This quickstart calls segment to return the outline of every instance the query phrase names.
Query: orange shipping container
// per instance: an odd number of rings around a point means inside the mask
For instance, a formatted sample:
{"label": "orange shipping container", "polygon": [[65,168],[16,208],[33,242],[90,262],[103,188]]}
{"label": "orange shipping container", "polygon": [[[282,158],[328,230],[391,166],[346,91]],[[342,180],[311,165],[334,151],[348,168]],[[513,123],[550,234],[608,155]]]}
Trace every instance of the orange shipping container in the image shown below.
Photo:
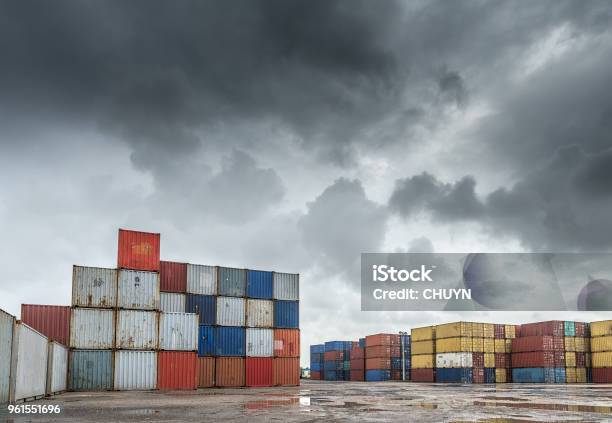
{"label": "orange shipping container", "polygon": [[197,354],[193,352],[162,351],[158,353],[158,377],[157,381],[158,389],[197,389]]}
{"label": "orange shipping container", "polygon": [[372,347],[366,347],[366,353],[365,351],[366,358],[371,358],[382,357],[386,358],[393,357],[400,357],[400,348],[396,346],[374,346]]}
{"label": "orange shipping container", "polygon": [[148,271],[160,271],[160,234],[156,233],[139,232],[129,230],[119,229],[118,246],[118,268]]}
{"label": "orange shipping container", "polygon": [[245,359],[238,357],[217,357],[215,365],[215,380],[216,386],[223,387],[238,387],[245,386]]}
{"label": "orange shipping container", "polygon": [[21,321],[50,339],[64,345],[68,346],[69,342],[71,311],[71,306],[42,305],[22,304],[21,309]]}
{"label": "orange shipping container", "polygon": [[388,358],[376,357],[378,358],[366,358],[366,370],[382,370],[391,369],[391,360],[392,359]]}
{"label": "orange shipping container", "polygon": [[273,368],[274,370],[274,386],[298,386],[300,383],[300,358],[274,358]]}
{"label": "orange shipping container", "polygon": [[300,357],[300,333],[299,329],[274,329],[274,357]]}
{"label": "orange shipping container", "polygon": [[215,385],[214,381],[215,375],[215,359],[212,357],[198,357],[198,388],[203,388],[212,387]]}
{"label": "orange shipping container", "polygon": [[365,341],[365,347],[382,346],[400,345],[400,339],[399,335],[393,334],[376,334],[372,335],[366,336]]}

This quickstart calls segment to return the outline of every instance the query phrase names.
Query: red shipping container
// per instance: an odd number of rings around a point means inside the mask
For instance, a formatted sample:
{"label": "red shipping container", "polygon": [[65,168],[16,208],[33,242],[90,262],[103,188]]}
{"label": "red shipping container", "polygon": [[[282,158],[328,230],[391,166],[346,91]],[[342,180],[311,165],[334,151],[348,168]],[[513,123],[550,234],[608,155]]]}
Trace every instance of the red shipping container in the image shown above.
{"label": "red shipping container", "polygon": [[485,380],[484,375],[484,368],[474,368],[472,369],[473,379],[473,383],[484,383]]}
{"label": "red shipping container", "polygon": [[390,341],[392,346],[400,346],[400,335],[398,334],[392,334],[390,337]]}
{"label": "red shipping container", "polygon": [[434,382],[435,378],[435,376],[434,369],[411,369],[411,380],[414,382]]}
{"label": "red shipping container", "polygon": [[510,368],[510,354],[502,353],[495,353],[495,367],[498,368]]}
{"label": "red shipping container", "polygon": [[274,357],[300,357],[300,333],[299,329],[274,329]]}
{"label": "red shipping container", "polygon": [[392,334],[377,334],[371,335],[366,336],[365,340],[365,344],[366,348],[376,346],[388,346],[392,345]]}
{"label": "red shipping container", "polygon": [[472,366],[476,368],[484,368],[484,353],[476,352],[472,354]]}
{"label": "red shipping container", "polygon": [[581,352],[576,352],[576,367],[586,367],[586,364],[585,353]]}
{"label": "red shipping container", "polygon": [[273,366],[273,357],[246,357],[246,386],[253,387],[265,387],[272,386],[274,381]]}
{"label": "red shipping container", "polygon": [[592,371],[592,379],[593,383],[612,383],[612,368],[593,368]]}
{"label": "red shipping container", "polygon": [[554,363],[555,367],[565,367],[565,352],[563,351],[555,351],[553,352],[554,358]]}
{"label": "red shipping container", "polygon": [[516,368],[549,367],[555,367],[555,356],[554,352],[550,351],[538,351],[534,352],[530,352],[512,353],[512,367]]}
{"label": "red shipping container", "polygon": [[310,374],[310,379],[313,380],[321,380],[321,372],[319,371],[311,371]]}
{"label": "red shipping container", "polygon": [[[525,337],[516,338],[512,340],[512,352],[520,352],[543,351],[551,351],[555,349],[555,342],[553,336],[529,336]],[[560,338],[562,342],[564,338]],[[557,344],[558,347],[558,341]]]}
{"label": "red shipping container", "polygon": [[564,351],[565,348],[564,343],[564,337],[562,336],[560,337],[553,337],[553,350],[558,351]]}
{"label": "red shipping container", "polygon": [[494,337],[497,339],[505,339],[505,325],[503,324],[495,324],[494,327]]}
{"label": "red shipping container", "polygon": [[118,246],[118,267],[126,269],[149,271],[160,271],[160,234],[134,231],[122,229],[119,229]]}
{"label": "red shipping container", "polygon": [[327,351],[325,352],[324,353],[324,361],[343,361],[344,359],[344,352],[342,351]]}
{"label": "red shipping container", "polygon": [[215,374],[215,361],[214,357],[198,357],[198,388],[203,388],[212,387],[216,384],[214,382]]}
{"label": "red shipping container", "polygon": [[197,389],[197,380],[198,376],[197,365],[197,354],[193,352],[162,351],[158,353],[158,380],[157,378],[158,389]]}
{"label": "red shipping container", "polygon": [[377,346],[365,347],[365,357],[368,358],[376,358],[380,357],[385,358],[390,358],[391,356],[391,351],[392,347],[390,346],[384,346],[381,345]]}
{"label": "red shipping container", "polygon": [[357,347],[353,347],[349,352],[349,356],[351,360],[357,359],[361,359],[365,358],[365,352],[364,348]]}
{"label": "red shipping container", "polygon": [[183,263],[164,261],[160,261],[160,291],[168,292],[186,293],[187,277],[187,264]]}
{"label": "red shipping container", "polygon": [[274,358],[273,369],[274,367],[274,386],[299,386],[300,382],[300,375],[301,371],[300,366],[300,359],[299,358]]}
{"label": "red shipping container", "polygon": [[21,321],[47,337],[51,340],[56,341],[67,346],[69,345],[70,327],[70,320],[71,306],[66,306],[44,305],[22,304],[21,309]]}
{"label": "red shipping container", "polygon": [[575,322],[575,336],[578,337],[586,337],[586,332],[587,334],[586,327],[587,329],[587,324],[583,322]]}
{"label": "red shipping container", "polygon": [[400,352],[400,347],[398,346],[391,346],[391,357],[397,358],[401,357]]}
{"label": "red shipping container", "polygon": [[386,358],[379,357],[375,358],[366,358],[365,363],[366,370],[386,370],[391,369],[391,358]]}
{"label": "red shipping container", "polygon": [[544,335],[551,336],[564,336],[564,321],[545,321],[547,322],[542,322],[525,324],[521,325],[521,337],[536,336],[540,336]]}
{"label": "red shipping container", "polygon": [[245,359],[240,357],[217,357],[215,364],[215,385],[219,387],[240,387],[245,386]]}
{"label": "red shipping container", "polygon": [[365,366],[365,360],[363,359],[358,359],[354,360],[350,360],[350,369],[353,370],[364,370]]}
{"label": "red shipping container", "polygon": [[365,381],[365,371],[363,370],[355,370],[351,369],[350,372],[350,381]]}
{"label": "red shipping container", "polygon": [[[395,380],[399,381],[403,380],[402,377],[402,370],[391,370],[391,380]],[[409,377],[410,373],[409,369],[406,369],[406,380],[410,380]]]}

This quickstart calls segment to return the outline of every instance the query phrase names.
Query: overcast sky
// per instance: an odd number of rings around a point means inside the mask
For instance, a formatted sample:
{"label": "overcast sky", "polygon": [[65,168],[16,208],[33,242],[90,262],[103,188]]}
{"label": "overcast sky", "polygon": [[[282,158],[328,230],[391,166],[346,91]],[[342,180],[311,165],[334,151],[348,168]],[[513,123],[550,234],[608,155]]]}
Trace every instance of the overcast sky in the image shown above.
{"label": "overcast sky", "polygon": [[70,304],[72,264],[114,267],[118,227],[160,232],[162,259],[301,273],[302,364],[308,362],[308,345],[318,341],[353,338],[379,331],[393,331],[458,319],[516,323],[554,317],[587,321],[610,317],[610,313],[459,313],[361,312],[357,274],[360,252],[438,251],[447,252],[612,251],[612,11],[609,1],[332,1],[232,1],[0,2],[0,308],[18,315],[20,303]]}

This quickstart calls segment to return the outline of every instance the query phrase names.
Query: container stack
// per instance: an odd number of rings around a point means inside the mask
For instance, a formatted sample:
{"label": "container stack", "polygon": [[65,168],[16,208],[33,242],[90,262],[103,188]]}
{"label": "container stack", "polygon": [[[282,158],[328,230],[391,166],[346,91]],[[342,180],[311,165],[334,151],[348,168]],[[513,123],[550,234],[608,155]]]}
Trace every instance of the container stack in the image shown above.
{"label": "container stack", "polygon": [[589,327],[587,323],[583,322],[564,321],[564,341],[565,369],[566,383],[586,383],[588,379],[587,362],[591,361],[586,357],[590,350],[589,333]]}
{"label": "container stack", "polygon": [[512,354],[511,358],[512,368],[512,380],[516,383],[566,383],[566,364],[564,335],[565,331],[565,325],[563,321],[548,321],[546,322],[532,323],[521,325],[520,336],[512,340]]}
{"label": "container stack", "polygon": [[313,380],[321,380],[323,379],[322,375],[324,370],[324,356],[325,348],[324,344],[310,345],[310,378]]}
{"label": "container stack", "polygon": [[494,346],[495,351],[494,355],[495,367],[495,383],[508,383],[512,381],[511,356],[512,339],[516,338],[517,328],[515,325],[505,324],[495,324],[494,329],[495,333]]}
{"label": "container stack", "polygon": [[391,379],[394,380],[406,381],[410,380],[411,359],[410,348],[410,335],[404,334],[394,335],[398,337],[399,343],[399,357],[391,357]]}
{"label": "container stack", "polygon": [[344,365],[345,359],[350,359],[350,350],[352,347],[352,341],[329,341],[324,344],[325,351],[324,352],[324,361],[323,380],[336,381],[350,380],[350,370],[344,371]]}
{"label": "container stack", "polygon": [[299,385],[301,371],[300,366],[300,341],[299,318],[299,274],[294,274],[273,272],[272,277],[273,281],[274,343],[273,380],[275,386],[294,386]]}
{"label": "container stack", "polygon": [[592,355],[592,382],[597,383],[612,383],[612,320],[601,321],[590,323],[590,340]]}
{"label": "container stack", "polygon": [[482,371],[484,377],[484,353],[479,351],[473,353],[474,349],[482,350],[482,343],[479,338],[473,338],[473,333],[481,334],[481,324],[477,330],[472,329],[479,325],[468,322],[455,322],[436,326],[435,330],[436,338],[435,343],[436,359],[435,363],[436,371],[435,378],[436,382],[474,383],[474,373]]}
{"label": "container stack", "polygon": [[427,327],[413,328],[411,331],[410,345],[411,361],[411,380],[417,382],[435,382],[436,349],[435,351],[436,326],[425,326]]}

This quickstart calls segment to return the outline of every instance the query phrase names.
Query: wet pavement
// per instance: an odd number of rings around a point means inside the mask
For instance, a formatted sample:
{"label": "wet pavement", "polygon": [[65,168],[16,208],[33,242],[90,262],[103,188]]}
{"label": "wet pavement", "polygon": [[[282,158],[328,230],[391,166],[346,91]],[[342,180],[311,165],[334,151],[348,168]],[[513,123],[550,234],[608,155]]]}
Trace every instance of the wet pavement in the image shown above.
{"label": "wet pavement", "polygon": [[527,385],[523,384],[473,385],[431,384],[392,382],[373,383],[304,381],[301,387],[244,389],[209,389],[194,391],[160,391],[77,393],[68,393],[28,403],[45,405],[58,404],[61,408],[60,415],[9,415],[5,407],[0,412],[0,421],[14,422],[37,421],[95,422],[100,421],[135,422],[140,421],[162,422],[247,421],[276,422],[295,421],[303,422],[326,421],[346,422],[369,421],[376,422],[391,421],[448,422],[458,423],[467,422],[513,423],[534,422],[612,422],[612,385]]}

